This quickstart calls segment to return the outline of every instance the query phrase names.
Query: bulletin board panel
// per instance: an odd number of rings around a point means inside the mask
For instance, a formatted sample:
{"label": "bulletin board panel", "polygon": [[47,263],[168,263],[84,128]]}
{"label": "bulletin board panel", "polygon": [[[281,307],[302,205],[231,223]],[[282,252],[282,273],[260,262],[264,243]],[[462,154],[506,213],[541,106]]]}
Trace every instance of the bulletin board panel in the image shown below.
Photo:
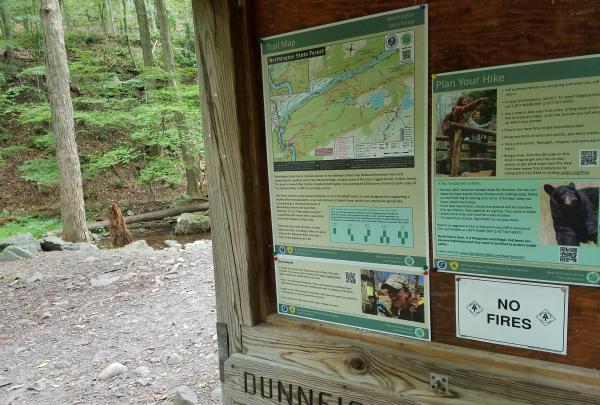
{"label": "bulletin board panel", "polygon": [[[597,40],[597,34],[600,30],[600,12],[596,0],[568,1],[509,1],[463,2],[456,0],[432,0],[428,3],[429,23],[429,75],[439,73],[548,59],[587,55],[600,53],[600,44]],[[571,286],[569,296],[568,352],[565,356],[456,338],[454,274],[430,273],[431,281],[431,318],[432,340],[436,342],[595,369],[600,357],[600,288]],[[382,0],[375,2],[332,0],[325,2],[318,0],[256,0],[247,4],[246,19],[249,26],[239,28],[254,35],[248,41],[254,48],[244,50],[254,65],[245,67],[255,77],[260,78],[260,51],[258,39],[292,31],[417,5],[418,1]],[[257,99],[250,111],[248,119],[251,123],[249,144],[252,150],[254,170],[260,174],[254,182],[251,198],[256,209],[255,215],[256,243],[264,247],[258,251],[257,262],[266,263],[271,232],[268,211],[268,185],[266,179],[266,153],[262,104]],[[263,297],[259,311],[263,316],[275,310],[275,296]],[[270,287],[266,290],[275,291],[273,268],[264,277],[263,284]],[[251,93],[262,95],[260,80],[256,79]]]}

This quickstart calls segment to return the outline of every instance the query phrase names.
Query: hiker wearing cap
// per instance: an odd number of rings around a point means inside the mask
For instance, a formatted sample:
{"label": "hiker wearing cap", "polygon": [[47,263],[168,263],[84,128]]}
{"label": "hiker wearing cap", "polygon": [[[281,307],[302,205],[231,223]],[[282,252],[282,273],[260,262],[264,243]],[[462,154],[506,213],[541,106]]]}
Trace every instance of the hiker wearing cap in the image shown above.
{"label": "hiker wearing cap", "polygon": [[407,280],[401,274],[392,274],[381,287],[385,288],[391,301],[391,308],[384,311],[380,309],[381,313],[388,317],[418,322],[424,322],[424,304],[419,304],[418,299],[410,288]]}

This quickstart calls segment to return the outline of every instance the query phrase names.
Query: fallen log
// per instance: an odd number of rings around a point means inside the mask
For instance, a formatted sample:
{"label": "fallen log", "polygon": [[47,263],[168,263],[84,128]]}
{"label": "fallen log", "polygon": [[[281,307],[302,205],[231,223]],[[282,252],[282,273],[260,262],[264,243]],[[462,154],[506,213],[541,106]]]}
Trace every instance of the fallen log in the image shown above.
{"label": "fallen log", "polygon": [[[200,203],[157,211],[125,217],[123,217],[125,224],[137,223],[140,222],[157,220],[190,212],[205,211],[209,209],[209,204],[206,202]],[[92,224],[88,224],[88,230],[93,231],[103,228],[107,228],[110,222],[106,221],[101,221]]]}

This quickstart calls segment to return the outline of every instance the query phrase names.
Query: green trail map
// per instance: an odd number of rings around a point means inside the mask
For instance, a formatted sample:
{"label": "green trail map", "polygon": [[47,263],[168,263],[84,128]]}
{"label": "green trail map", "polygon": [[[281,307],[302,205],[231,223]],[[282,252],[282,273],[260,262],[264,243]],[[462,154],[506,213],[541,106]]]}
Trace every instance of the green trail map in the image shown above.
{"label": "green trail map", "polygon": [[267,65],[270,108],[273,162],[294,162],[414,157],[414,31],[409,30],[392,34],[376,36],[270,57]]}

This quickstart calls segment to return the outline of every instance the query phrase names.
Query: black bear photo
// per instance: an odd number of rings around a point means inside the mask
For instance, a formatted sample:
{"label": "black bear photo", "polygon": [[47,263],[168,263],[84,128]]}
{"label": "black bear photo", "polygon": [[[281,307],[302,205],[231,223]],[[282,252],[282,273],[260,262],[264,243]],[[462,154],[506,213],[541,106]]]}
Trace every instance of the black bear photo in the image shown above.
{"label": "black bear photo", "polygon": [[550,197],[550,208],[553,225],[556,235],[556,241],[558,245],[574,246],[578,246],[583,243],[598,243],[598,220],[599,198],[599,187],[586,187],[578,189],[574,183],[555,187],[549,184],[544,184],[544,190]]}

